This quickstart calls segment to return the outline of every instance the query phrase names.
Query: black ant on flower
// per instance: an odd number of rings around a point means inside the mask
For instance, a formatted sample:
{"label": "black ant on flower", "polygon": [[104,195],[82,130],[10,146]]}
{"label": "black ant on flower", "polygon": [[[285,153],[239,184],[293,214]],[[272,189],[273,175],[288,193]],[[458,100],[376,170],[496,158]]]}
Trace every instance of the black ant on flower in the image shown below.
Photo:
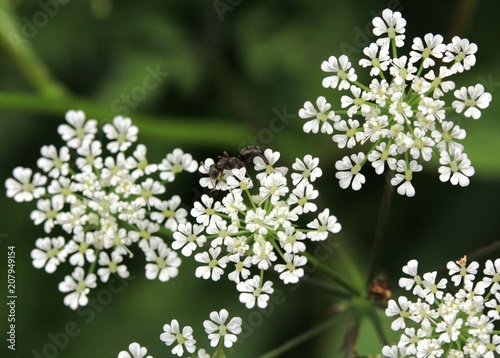
{"label": "black ant on flower", "polygon": [[254,158],[259,157],[263,160],[265,164],[269,165],[269,162],[264,154],[264,150],[257,146],[246,146],[240,150],[239,156],[231,157],[225,150],[222,156],[218,156],[218,161],[211,164],[207,170],[203,163],[202,164],[208,174],[213,187],[214,192],[218,183],[223,180],[224,172],[226,170],[246,168],[249,163],[253,162]]}

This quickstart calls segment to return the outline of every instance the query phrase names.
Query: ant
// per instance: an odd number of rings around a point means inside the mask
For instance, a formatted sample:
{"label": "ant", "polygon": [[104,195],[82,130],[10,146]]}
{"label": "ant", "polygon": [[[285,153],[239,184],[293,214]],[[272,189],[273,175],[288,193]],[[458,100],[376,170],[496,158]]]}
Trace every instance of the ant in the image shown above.
{"label": "ant", "polygon": [[211,165],[210,166],[207,171],[214,187],[213,191],[215,191],[216,185],[218,181],[220,181],[225,170],[239,169],[245,167],[252,162],[255,157],[261,157],[267,164],[268,162],[264,155],[264,151],[260,147],[256,146],[247,146],[242,149],[237,157],[230,157],[228,153],[224,151],[222,156],[218,156],[218,162]]}

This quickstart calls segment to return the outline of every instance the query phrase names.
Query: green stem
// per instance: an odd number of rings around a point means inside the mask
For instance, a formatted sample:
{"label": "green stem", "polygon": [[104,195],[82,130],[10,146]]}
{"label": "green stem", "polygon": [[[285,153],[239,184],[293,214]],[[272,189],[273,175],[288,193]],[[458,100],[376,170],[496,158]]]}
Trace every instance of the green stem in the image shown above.
{"label": "green stem", "polygon": [[371,319],[372,323],[377,335],[382,343],[382,344],[387,345],[388,345],[388,341],[379,318],[376,313],[377,312],[373,312],[370,316],[370,321]]}
{"label": "green stem", "polygon": [[321,270],[338,285],[344,288],[354,295],[358,296],[360,295],[359,291],[341,277],[327,265],[320,261],[316,260],[316,258],[307,252],[303,252],[304,256],[306,256],[308,260],[314,264]]}
{"label": "green stem", "polygon": [[339,298],[345,299],[349,300],[352,296],[348,293],[342,290],[337,289],[337,288],[325,283],[325,282],[313,278],[307,277],[303,277],[302,279],[301,277],[301,282],[328,293]]}
{"label": "green stem", "polygon": [[378,216],[372,248],[371,252],[369,269],[368,274],[368,285],[374,278],[377,267],[380,254],[380,250],[384,239],[390,205],[393,191],[393,187],[390,183],[390,172],[388,174],[384,188]]}
{"label": "green stem", "polygon": [[[222,146],[238,146],[244,138],[248,137],[248,130],[239,123],[232,122],[228,120],[218,119],[211,120],[176,117],[160,117],[144,116],[138,113],[134,116],[134,122],[139,128],[141,134],[164,141],[169,140],[168,144],[177,143],[186,143],[209,144],[217,143]],[[112,110],[110,106],[105,106],[85,99],[69,96],[57,98],[45,97],[34,94],[0,92],[0,109],[14,110],[39,114],[51,114],[63,117],[69,109],[83,109],[88,117],[99,118],[106,122],[111,122],[111,118],[118,114]]]}
{"label": "green stem", "polygon": [[336,317],[325,321],[310,329],[306,331],[269,352],[268,352],[259,357],[261,358],[272,358],[277,357],[282,354],[325,331],[336,322]]}
{"label": "green stem", "polygon": [[53,78],[45,65],[37,55],[30,42],[19,30],[20,26],[17,17],[11,7],[9,1],[4,0],[0,0],[0,49],[9,57],[29,83],[42,95],[48,97],[59,97],[64,95],[65,91],[63,87],[57,80]]}

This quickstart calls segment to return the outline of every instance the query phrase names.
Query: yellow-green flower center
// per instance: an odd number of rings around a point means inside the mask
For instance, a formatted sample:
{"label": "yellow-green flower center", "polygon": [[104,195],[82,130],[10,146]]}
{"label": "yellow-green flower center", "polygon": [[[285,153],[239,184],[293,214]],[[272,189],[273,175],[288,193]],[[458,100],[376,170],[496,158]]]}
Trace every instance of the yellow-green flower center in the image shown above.
{"label": "yellow-green flower center", "polygon": [[50,249],[47,253],[47,255],[49,258],[53,258],[56,257],[58,253],[58,249],[54,248]]}
{"label": "yellow-green flower center", "polygon": [[216,267],[218,263],[218,260],[216,259],[212,259],[209,263],[209,267],[212,268]]}
{"label": "yellow-green flower center", "polygon": [[179,345],[185,344],[184,343],[186,340],[184,336],[180,333],[177,333],[176,336],[177,341]]}
{"label": "yellow-green flower center", "polygon": [[166,209],[162,211],[163,216],[167,218],[175,218],[175,213],[174,211],[169,209]]}
{"label": "yellow-green flower center", "polygon": [[117,137],[117,142],[121,144],[125,142],[126,142],[126,133],[119,133]]}
{"label": "yellow-green flower center", "polygon": [[324,113],[317,113],[316,118],[321,121],[324,122],[326,122],[328,118],[326,114]]}
{"label": "yellow-green flower center", "polygon": [[51,210],[46,213],[46,218],[50,220],[51,219],[55,219],[56,215],[57,217],[57,212],[53,210]]}
{"label": "yellow-green flower center", "polygon": [[465,106],[470,107],[471,107],[475,106],[476,102],[472,99],[466,99],[464,102]]}
{"label": "yellow-green flower center", "polygon": [[27,183],[22,186],[23,190],[23,191],[31,193],[31,191],[32,193],[35,187],[32,183]]}
{"label": "yellow-green flower center", "polygon": [[408,168],[405,172],[405,180],[407,181],[411,181],[412,179],[412,171],[409,169]]}
{"label": "yellow-green flower center", "polygon": [[361,166],[358,164],[354,165],[351,169],[351,173],[355,175],[356,174],[358,174],[361,169]]}
{"label": "yellow-green flower center", "polygon": [[183,171],[183,168],[181,164],[175,164],[172,168],[173,173],[175,174],[179,173]]}
{"label": "yellow-green flower center", "polygon": [[88,243],[84,242],[82,242],[79,247],[79,252],[81,253],[85,253],[89,246]]}
{"label": "yellow-green flower center", "polygon": [[80,293],[85,291],[86,287],[85,281],[81,281],[77,284],[76,291],[77,292],[79,292]]}
{"label": "yellow-green flower center", "polygon": [[429,57],[431,55],[432,51],[430,48],[425,48],[422,54],[422,57],[425,59]]}
{"label": "yellow-green flower center", "polygon": [[387,31],[388,35],[388,37],[392,39],[395,38],[396,34],[396,32],[394,28],[395,27],[390,26]]}
{"label": "yellow-green flower center", "polygon": [[355,128],[349,128],[351,129],[347,130],[346,135],[350,138],[355,136],[357,131],[356,130]]}
{"label": "yellow-green flower center", "polygon": [[144,159],[145,160],[142,160],[137,163],[137,167],[142,170],[144,170],[147,166],[148,165],[148,161]]}

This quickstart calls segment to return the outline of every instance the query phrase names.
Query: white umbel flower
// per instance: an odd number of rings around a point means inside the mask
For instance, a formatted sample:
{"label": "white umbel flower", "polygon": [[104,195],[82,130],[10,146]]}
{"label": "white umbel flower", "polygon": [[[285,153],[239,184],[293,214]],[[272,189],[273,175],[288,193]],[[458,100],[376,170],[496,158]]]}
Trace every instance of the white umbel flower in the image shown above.
{"label": "white umbel flower", "polygon": [[38,173],[33,173],[30,168],[16,167],[13,172],[14,179],[9,177],[4,184],[7,190],[6,196],[13,199],[18,202],[28,202],[39,198],[46,193],[46,189],[42,186],[48,181],[46,177]]}
{"label": "white umbel flower", "polygon": [[87,296],[90,291],[90,288],[96,288],[96,274],[90,274],[86,276],[84,270],[80,267],[76,267],[72,274],[65,277],[64,281],[60,283],[58,287],[60,291],[65,293],[70,292],[64,299],[64,304],[74,310],[76,310],[79,306],[83,306],[87,305],[88,301],[88,297]]}
{"label": "white umbel flower", "polygon": [[210,341],[211,347],[216,347],[222,338],[225,348],[230,348],[237,340],[237,335],[241,333],[242,329],[242,319],[239,317],[234,317],[226,323],[229,316],[227,309],[223,309],[219,312],[215,311],[210,313],[210,320],[204,320],[203,325]]}

